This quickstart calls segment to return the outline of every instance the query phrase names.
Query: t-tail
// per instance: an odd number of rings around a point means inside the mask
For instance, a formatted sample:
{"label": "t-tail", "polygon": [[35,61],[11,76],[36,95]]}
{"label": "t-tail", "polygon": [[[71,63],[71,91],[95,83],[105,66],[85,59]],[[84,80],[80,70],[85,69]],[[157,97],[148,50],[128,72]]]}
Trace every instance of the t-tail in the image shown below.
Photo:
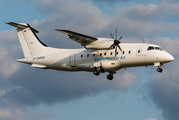
{"label": "t-tail", "polygon": [[38,33],[38,31],[33,28],[28,24],[24,23],[18,23],[8,22],[6,23],[17,28],[17,31],[20,42],[23,52],[25,58],[28,58],[41,55],[44,54],[44,51],[47,46],[39,40],[35,33]]}

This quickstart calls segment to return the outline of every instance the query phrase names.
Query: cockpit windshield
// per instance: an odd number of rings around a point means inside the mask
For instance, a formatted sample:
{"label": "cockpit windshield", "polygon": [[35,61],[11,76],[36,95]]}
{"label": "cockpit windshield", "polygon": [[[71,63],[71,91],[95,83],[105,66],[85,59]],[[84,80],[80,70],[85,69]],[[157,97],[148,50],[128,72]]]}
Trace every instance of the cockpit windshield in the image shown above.
{"label": "cockpit windshield", "polygon": [[162,50],[160,51],[164,50],[160,47],[155,47],[156,50]]}
{"label": "cockpit windshield", "polygon": [[147,50],[154,50],[154,47],[150,46],[149,46]]}
{"label": "cockpit windshield", "polygon": [[163,49],[161,47],[157,47],[149,46],[147,50],[158,50],[162,51]]}

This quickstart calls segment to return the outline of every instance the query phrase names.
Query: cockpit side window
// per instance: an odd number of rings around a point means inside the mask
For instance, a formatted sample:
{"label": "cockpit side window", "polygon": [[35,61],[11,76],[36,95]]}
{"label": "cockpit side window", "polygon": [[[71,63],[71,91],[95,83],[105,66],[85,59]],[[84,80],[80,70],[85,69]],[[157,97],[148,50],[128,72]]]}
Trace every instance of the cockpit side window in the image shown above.
{"label": "cockpit side window", "polygon": [[164,50],[160,47],[155,47],[156,50],[162,50],[160,51]]}
{"label": "cockpit side window", "polygon": [[162,51],[163,49],[161,47],[157,47],[149,46],[147,50],[158,50]]}
{"label": "cockpit side window", "polygon": [[153,46],[149,46],[147,50],[154,50],[154,47]]}

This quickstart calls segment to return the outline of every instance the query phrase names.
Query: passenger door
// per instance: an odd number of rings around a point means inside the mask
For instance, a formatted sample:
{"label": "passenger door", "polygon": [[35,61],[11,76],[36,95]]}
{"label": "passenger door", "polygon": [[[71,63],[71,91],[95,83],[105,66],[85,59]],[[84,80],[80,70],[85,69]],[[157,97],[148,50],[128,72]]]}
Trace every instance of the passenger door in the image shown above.
{"label": "passenger door", "polygon": [[70,61],[69,59],[70,63],[71,68],[72,67],[76,67],[76,54],[71,54],[70,57]]}

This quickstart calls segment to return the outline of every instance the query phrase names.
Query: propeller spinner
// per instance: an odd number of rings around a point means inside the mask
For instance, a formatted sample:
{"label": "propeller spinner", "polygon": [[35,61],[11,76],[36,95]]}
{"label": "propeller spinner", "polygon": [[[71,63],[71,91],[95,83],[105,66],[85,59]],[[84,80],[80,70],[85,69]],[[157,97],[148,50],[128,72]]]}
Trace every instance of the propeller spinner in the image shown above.
{"label": "propeller spinner", "polygon": [[122,50],[120,46],[118,45],[122,42],[119,41],[122,39],[122,35],[117,41],[117,27],[116,29],[116,36],[115,40],[113,36],[110,32],[110,36],[114,39],[114,43],[109,47],[111,48],[115,48],[115,57],[117,54],[117,46],[119,48],[122,53]]}

